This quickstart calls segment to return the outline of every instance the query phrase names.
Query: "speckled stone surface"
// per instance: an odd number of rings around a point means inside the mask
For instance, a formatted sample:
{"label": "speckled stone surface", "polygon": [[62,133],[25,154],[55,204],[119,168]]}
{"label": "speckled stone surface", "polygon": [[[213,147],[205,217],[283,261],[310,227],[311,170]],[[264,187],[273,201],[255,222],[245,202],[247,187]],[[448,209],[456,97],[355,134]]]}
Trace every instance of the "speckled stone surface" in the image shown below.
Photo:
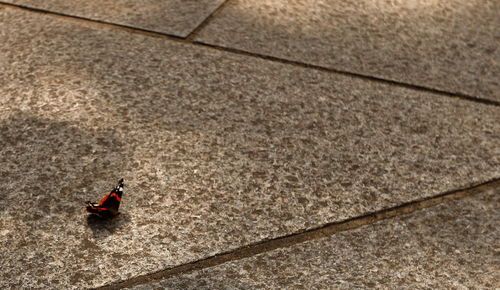
{"label": "speckled stone surface", "polygon": [[330,237],[258,255],[254,257],[232,262],[151,284],[132,287],[137,290],[162,289],[372,289],[496,289],[500,280],[498,250],[500,238],[498,223],[500,219],[500,201],[498,192],[444,204],[408,215],[370,225],[351,231],[339,233]]}
{"label": "speckled stone surface", "polygon": [[[254,58],[63,18],[6,8],[0,11],[0,247],[1,287],[44,287],[64,289],[94,287],[196,260],[248,244],[296,232],[484,181],[500,176],[499,144],[500,108],[496,107]],[[111,222],[99,223],[83,213],[85,200],[97,200],[111,189],[122,176],[126,184],[120,216]]]}
{"label": "speckled stone surface", "polygon": [[233,0],[199,34],[198,41],[304,62],[346,71],[459,93],[500,101],[500,29],[500,0],[428,0],[416,1],[396,0],[381,0],[317,1],[307,0],[291,1],[269,0],[262,1],[246,0]]}
{"label": "speckled stone surface", "polygon": [[130,26],[153,31],[166,33],[178,36],[185,37],[190,33],[208,17],[225,0],[143,0],[139,1],[135,0],[42,0],[4,0],[3,2],[21,5],[71,15],[107,22]]}

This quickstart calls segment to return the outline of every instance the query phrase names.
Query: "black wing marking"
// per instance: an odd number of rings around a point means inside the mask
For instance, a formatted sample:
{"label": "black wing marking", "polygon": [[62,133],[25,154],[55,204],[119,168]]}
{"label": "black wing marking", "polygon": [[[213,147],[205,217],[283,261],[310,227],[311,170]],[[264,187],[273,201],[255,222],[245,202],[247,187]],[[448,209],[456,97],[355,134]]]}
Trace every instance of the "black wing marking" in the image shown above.
{"label": "black wing marking", "polygon": [[118,183],[111,192],[102,198],[99,203],[94,203],[88,202],[86,210],[91,213],[97,214],[104,217],[110,217],[118,214],[118,210],[120,205],[121,199],[123,192],[124,182],[121,178]]}

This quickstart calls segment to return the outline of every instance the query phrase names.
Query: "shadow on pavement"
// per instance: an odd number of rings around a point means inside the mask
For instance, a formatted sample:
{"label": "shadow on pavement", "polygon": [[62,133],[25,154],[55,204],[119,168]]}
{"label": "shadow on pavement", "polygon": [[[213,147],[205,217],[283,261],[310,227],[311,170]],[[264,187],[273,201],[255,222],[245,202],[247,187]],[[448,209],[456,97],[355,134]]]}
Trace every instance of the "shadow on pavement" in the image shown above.
{"label": "shadow on pavement", "polygon": [[130,222],[130,218],[128,214],[124,213],[121,213],[113,218],[102,218],[97,215],[93,214],[89,214],[87,217],[87,223],[88,227],[92,230],[94,239],[98,239],[105,238],[112,234],[127,223]]}
{"label": "shadow on pavement", "polygon": [[27,223],[40,222],[38,226],[50,228],[50,224],[47,220],[73,219],[76,215],[81,214],[84,207],[84,201],[93,198],[96,182],[100,181],[105,182],[116,179],[110,176],[121,173],[116,168],[125,168],[126,159],[119,157],[124,154],[122,145],[118,140],[115,133],[108,130],[93,130],[83,131],[79,125],[72,122],[58,121],[42,117],[35,117],[27,112],[18,110],[11,117],[0,121],[0,161],[2,165],[0,169],[0,187],[4,193],[0,201],[0,211],[8,211],[10,215]]}

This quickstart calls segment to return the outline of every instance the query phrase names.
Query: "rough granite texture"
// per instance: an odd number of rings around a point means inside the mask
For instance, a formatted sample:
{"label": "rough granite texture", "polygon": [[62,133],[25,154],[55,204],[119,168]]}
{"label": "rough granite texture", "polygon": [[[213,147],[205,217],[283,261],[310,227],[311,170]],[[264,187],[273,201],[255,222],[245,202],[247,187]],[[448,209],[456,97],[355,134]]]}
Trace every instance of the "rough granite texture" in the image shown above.
{"label": "rough granite texture", "polygon": [[375,289],[496,289],[500,280],[498,250],[500,246],[500,229],[497,224],[500,219],[500,192],[481,194],[472,198],[447,203],[393,219],[387,220],[350,231],[339,233],[333,236],[262,254],[249,258],[228,263],[155,283],[133,287],[137,290],[164,289]]}
{"label": "rough granite texture", "polygon": [[102,21],[124,25],[159,32],[185,37],[190,33],[208,17],[225,0],[143,0],[139,1],[135,0],[2,0],[3,2],[17,4],[40,9]]}
{"label": "rough granite texture", "polygon": [[[263,240],[293,233],[499,177],[500,173],[500,108],[462,100],[235,54],[58,17],[6,8],[0,11],[0,257],[0,288],[41,287],[62,289],[95,287],[189,262]],[[104,224],[89,218],[83,211],[85,200],[97,200],[110,190],[122,176],[126,184],[120,216]]]}
{"label": "rough granite texture", "polygon": [[319,65],[336,69],[428,87],[500,101],[500,0],[424,0],[418,1],[396,0],[350,0],[346,1],[306,0],[291,1],[271,0],[260,1],[248,0],[232,0],[201,32],[195,40],[212,44]]}

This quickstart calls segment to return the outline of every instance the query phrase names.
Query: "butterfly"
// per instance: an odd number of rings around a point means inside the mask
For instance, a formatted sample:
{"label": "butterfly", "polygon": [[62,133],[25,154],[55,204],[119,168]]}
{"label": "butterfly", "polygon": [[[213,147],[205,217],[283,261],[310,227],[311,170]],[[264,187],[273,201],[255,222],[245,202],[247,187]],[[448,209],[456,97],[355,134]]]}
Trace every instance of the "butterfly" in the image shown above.
{"label": "butterfly", "polygon": [[124,182],[123,178],[122,178],[109,194],[105,195],[99,202],[99,203],[87,201],[86,211],[90,213],[95,214],[103,218],[110,218],[118,215],[118,211],[120,204],[123,192]]}

